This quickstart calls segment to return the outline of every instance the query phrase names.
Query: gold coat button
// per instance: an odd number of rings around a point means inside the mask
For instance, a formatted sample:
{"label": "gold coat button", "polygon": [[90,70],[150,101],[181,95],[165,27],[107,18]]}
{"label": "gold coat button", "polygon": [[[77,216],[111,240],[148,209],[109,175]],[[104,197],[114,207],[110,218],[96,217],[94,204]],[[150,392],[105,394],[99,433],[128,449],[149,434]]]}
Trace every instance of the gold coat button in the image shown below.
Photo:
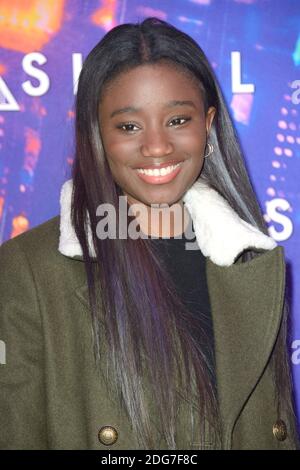
{"label": "gold coat button", "polygon": [[287,435],[287,428],[285,422],[282,420],[277,420],[273,426],[273,434],[279,441],[283,441],[286,439]]}
{"label": "gold coat button", "polygon": [[110,445],[114,444],[117,440],[118,438],[118,434],[116,429],[112,426],[104,426],[99,430],[98,437],[99,441],[103,444],[106,445]]}

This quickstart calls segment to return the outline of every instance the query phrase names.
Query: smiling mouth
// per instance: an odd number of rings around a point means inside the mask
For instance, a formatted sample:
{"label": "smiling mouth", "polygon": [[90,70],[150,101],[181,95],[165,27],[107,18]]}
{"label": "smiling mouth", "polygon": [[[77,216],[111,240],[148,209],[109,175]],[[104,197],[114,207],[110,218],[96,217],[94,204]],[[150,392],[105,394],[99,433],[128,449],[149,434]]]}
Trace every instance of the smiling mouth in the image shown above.
{"label": "smiling mouth", "polygon": [[161,168],[146,169],[142,168],[137,168],[136,171],[139,177],[144,181],[148,183],[155,184],[159,184],[166,183],[174,179],[180,171],[181,169],[182,162],[176,164]]}
{"label": "smiling mouth", "polygon": [[181,164],[179,163],[175,165],[166,166],[168,167],[149,169],[144,169],[142,168],[137,170],[138,173],[145,174],[151,176],[164,176],[171,173]]}

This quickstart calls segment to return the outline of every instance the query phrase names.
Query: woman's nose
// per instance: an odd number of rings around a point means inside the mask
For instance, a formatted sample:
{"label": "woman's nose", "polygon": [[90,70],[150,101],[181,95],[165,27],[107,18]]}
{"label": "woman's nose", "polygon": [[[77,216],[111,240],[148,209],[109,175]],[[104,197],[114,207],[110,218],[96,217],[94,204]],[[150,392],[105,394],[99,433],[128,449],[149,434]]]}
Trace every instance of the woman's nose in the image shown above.
{"label": "woman's nose", "polygon": [[173,145],[170,141],[168,136],[166,132],[155,130],[157,131],[148,132],[143,135],[143,140],[141,144],[141,152],[143,156],[148,157],[146,156],[153,157],[159,157],[171,154],[174,149]]}

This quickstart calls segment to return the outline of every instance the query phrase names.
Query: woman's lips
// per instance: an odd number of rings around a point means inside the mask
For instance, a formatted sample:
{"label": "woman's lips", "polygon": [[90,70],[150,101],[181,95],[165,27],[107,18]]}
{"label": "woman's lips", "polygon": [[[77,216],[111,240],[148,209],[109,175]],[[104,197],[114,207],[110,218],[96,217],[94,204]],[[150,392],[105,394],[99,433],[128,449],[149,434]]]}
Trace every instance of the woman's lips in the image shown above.
{"label": "woman's lips", "polygon": [[151,175],[139,172],[135,170],[140,178],[144,181],[151,184],[162,184],[167,183],[173,180],[181,170],[182,162],[181,162],[169,173],[165,175]]}

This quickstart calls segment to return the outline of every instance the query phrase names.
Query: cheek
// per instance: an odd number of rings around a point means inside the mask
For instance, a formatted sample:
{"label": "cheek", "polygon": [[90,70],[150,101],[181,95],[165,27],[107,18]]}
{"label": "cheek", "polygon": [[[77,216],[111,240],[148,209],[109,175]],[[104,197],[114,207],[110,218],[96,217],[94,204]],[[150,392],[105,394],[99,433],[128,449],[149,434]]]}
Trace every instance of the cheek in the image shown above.
{"label": "cheek", "polygon": [[185,143],[181,147],[184,154],[188,156],[187,164],[189,169],[189,173],[193,173],[193,174],[201,169],[203,165],[204,159],[203,157],[205,148],[205,141],[199,139],[199,137],[195,138],[191,137],[190,139],[187,139]]}
{"label": "cheek", "polygon": [[121,142],[112,139],[104,142],[104,147],[106,156],[109,164],[117,167],[125,164],[129,162],[133,155],[133,149],[131,145],[123,141]]}
{"label": "cheek", "polygon": [[198,154],[196,155],[200,155],[205,146],[206,138],[205,130],[200,126],[198,126],[191,131],[192,132],[183,133],[179,136],[174,143],[177,147],[189,154],[193,155]]}
{"label": "cheek", "polygon": [[111,171],[114,177],[122,171],[122,167],[124,167],[124,157],[122,153],[122,150],[117,147],[119,146],[114,145],[113,146],[109,146],[105,147],[105,156]]}
{"label": "cheek", "polygon": [[106,158],[113,178],[114,180],[123,190],[130,186],[130,183],[132,175],[129,174],[130,161],[132,161],[132,157],[134,154],[132,147],[128,145],[128,143],[121,142],[117,142],[111,138],[111,141],[107,140],[105,142],[103,141]]}

